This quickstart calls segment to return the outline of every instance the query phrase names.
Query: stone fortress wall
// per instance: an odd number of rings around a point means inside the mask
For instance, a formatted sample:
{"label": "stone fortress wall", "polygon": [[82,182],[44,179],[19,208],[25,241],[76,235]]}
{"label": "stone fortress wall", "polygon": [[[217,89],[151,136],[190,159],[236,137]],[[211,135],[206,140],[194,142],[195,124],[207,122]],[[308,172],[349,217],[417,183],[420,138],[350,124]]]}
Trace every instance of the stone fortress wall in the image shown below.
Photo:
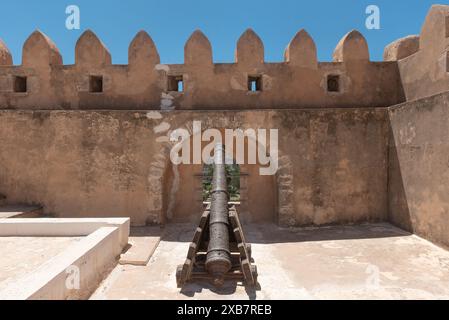
{"label": "stone fortress wall", "polygon": [[[383,62],[370,62],[368,46],[363,36],[358,31],[352,31],[343,37],[335,50],[333,62],[318,62],[316,48],[313,40],[304,29],[298,32],[285,50],[285,61],[281,63],[264,63],[264,43],[250,28],[242,35],[237,44],[235,63],[214,64],[211,44],[201,31],[195,31],[185,45],[185,63],[181,65],[160,64],[160,59],[155,45],[149,35],[141,30],[129,46],[129,65],[112,65],[109,51],[92,31],[85,31],[76,44],[74,65],[63,65],[63,60],[55,44],[40,31],[34,32],[24,44],[21,66],[13,66],[10,53],[3,43],[0,48],[2,58],[0,62],[0,109],[61,109],[68,110],[91,109],[113,109],[122,110],[175,109],[179,110],[194,109],[214,110],[229,109],[260,109],[350,107],[381,107],[398,103],[404,100],[397,63],[389,61]],[[255,82],[256,91],[247,90],[251,81]],[[182,80],[184,91],[179,93],[177,83]]]}
{"label": "stone fortress wall", "polygon": [[[262,178],[255,173],[258,166],[244,168],[242,216],[247,222],[273,221],[283,226],[296,226],[373,221],[389,221],[443,245],[449,245],[449,191],[444,179],[449,175],[447,113],[449,95],[449,6],[436,5],[431,8],[420,35],[400,39],[386,48],[384,62],[370,62],[367,42],[358,31],[349,32],[337,45],[333,62],[318,62],[314,42],[305,30],[298,32],[286,49],[284,63],[265,63],[262,40],[250,29],[238,40],[235,64],[213,64],[211,44],[200,31],[195,31],[185,46],[185,63],[181,65],[161,65],[155,44],[145,32],[139,32],[129,47],[129,65],[113,65],[108,50],[91,31],[86,31],[76,44],[75,65],[64,65],[57,48],[47,36],[36,30],[24,44],[22,65],[15,67],[6,45],[0,43],[0,191],[9,201],[43,205],[46,213],[58,216],[127,216],[137,225],[175,221],[193,221],[198,218],[200,202],[195,190],[200,186],[197,178],[202,168],[172,165],[168,155],[171,145],[168,136],[176,128],[190,128],[194,120],[202,120],[207,128],[279,128],[280,168],[275,177]],[[180,81],[184,90],[178,91]]]}

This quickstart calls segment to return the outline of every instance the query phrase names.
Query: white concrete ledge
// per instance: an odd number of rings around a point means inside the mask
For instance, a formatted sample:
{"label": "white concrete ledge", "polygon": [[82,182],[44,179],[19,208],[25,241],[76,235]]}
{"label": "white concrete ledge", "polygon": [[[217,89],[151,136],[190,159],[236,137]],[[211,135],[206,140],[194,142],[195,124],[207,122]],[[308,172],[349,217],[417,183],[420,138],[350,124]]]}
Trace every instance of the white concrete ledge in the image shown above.
{"label": "white concrete ledge", "polygon": [[102,227],[118,227],[120,246],[125,247],[128,243],[128,238],[130,230],[130,218],[75,218],[47,218],[25,219],[18,218],[16,219],[6,219],[0,220],[0,237],[18,237],[22,236],[37,237],[69,237],[86,236],[92,233]]}
{"label": "white concrete ledge", "polygon": [[[0,300],[54,300],[77,299],[87,299],[107,274],[117,262],[118,258],[124,247],[122,244],[125,240],[121,238],[119,227],[101,227],[85,238],[69,247],[68,249],[39,267],[36,271],[21,278],[13,284],[0,292]],[[46,228],[43,233],[47,235],[49,230],[54,233],[54,228],[61,229],[59,234],[79,235],[90,230],[93,224],[85,224],[81,223],[71,230],[65,230],[71,226],[67,221],[60,224],[54,221],[51,223],[42,221],[36,225]],[[16,233],[29,232],[35,230],[28,225],[22,224],[23,228],[14,229]],[[79,287],[74,289],[73,285],[79,283]],[[6,226],[1,225],[0,230]],[[126,243],[128,238],[126,234]]]}

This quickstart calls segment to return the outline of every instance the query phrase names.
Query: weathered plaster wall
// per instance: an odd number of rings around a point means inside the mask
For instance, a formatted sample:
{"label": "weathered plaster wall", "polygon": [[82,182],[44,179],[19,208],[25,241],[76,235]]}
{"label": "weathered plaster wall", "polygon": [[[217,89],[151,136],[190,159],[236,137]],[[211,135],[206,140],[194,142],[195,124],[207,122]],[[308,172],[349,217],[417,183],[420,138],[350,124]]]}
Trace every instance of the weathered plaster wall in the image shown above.
{"label": "weathered plaster wall", "polygon": [[281,169],[281,173],[289,170],[293,178],[292,190],[284,190],[278,195],[281,199],[285,197],[285,204],[294,203],[290,213],[281,211],[279,218],[283,224],[296,224],[300,225],[351,222],[359,222],[369,220],[384,220],[387,214],[387,195],[386,191],[387,171],[387,137],[388,133],[384,110],[357,110],[332,112],[333,111],[278,113],[276,117],[286,132],[290,133],[283,137],[284,154],[289,158]]}
{"label": "weathered plaster wall", "polygon": [[404,104],[390,108],[389,114],[392,134],[390,145],[389,194],[389,220],[399,226],[437,243],[449,246],[449,188],[448,184],[449,178],[449,92],[428,98]]}
{"label": "weathered plaster wall", "polygon": [[[42,204],[46,212],[64,217],[111,216],[130,216],[134,225],[169,222],[167,211],[174,210],[176,219],[188,221],[201,213],[187,207],[196,191],[173,187],[173,168],[168,155],[171,145],[167,138],[172,129],[191,127],[193,120],[203,121],[203,128],[252,128],[279,129],[280,169],[270,183],[266,183],[255,175],[255,168],[248,168],[246,218],[251,221],[274,220],[283,225],[303,225],[384,220],[387,214],[387,164],[388,128],[385,109],[353,109],[233,111],[157,112],[121,111],[0,111],[0,193],[6,195],[9,202],[16,203],[21,202]],[[258,195],[270,200],[274,209],[271,216],[264,216],[268,202],[258,201]],[[178,185],[189,184],[193,177],[179,174]],[[184,212],[176,209],[184,208]]]}

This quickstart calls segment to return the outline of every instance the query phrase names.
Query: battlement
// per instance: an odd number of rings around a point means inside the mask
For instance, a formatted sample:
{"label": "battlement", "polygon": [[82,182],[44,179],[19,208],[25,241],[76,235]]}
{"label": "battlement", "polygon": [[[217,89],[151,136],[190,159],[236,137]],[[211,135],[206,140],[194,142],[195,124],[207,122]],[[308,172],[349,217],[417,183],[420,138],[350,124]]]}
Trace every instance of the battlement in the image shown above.
{"label": "battlement", "polygon": [[445,92],[449,90],[449,6],[445,5],[434,5],[429,12],[422,28],[420,36],[412,36],[400,39],[386,48],[384,56],[388,59],[398,60],[398,66],[400,71],[403,90],[405,95],[406,101],[416,100],[422,98]]}
{"label": "battlement", "polygon": [[79,39],[75,47],[75,65],[63,65],[63,60],[56,46],[46,35],[39,31],[34,32],[24,44],[22,65],[13,67],[11,54],[2,42],[0,76],[0,104],[1,108],[48,109],[221,109],[271,108],[374,106],[390,105],[402,101],[402,93],[398,89],[399,77],[396,62],[370,62],[368,46],[364,37],[358,31],[351,31],[339,43],[334,54],[334,62],[318,63],[315,43],[306,31],[302,30],[295,35],[285,51],[285,61],[280,63],[266,63],[264,59],[264,44],[253,30],[249,29],[238,39],[234,63],[214,64],[211,43],[200,30],[195,31],[185,45],[185,64],[170,65],[160,64],[160,59],[156,46],[149,35],[143,31],[139,32],[129,45],[129,65],[112,65],[111,55],[106,47],[92,31],[88,30]]}
{"label": "battlement", "polygon": [[442,25],[437,12],[448,10],[449,6],[433,6],[428,16],[438,16],[434,19],[427,19],[421,37],[410,37],[399,41],[387,47],[385,55],[387,61],[371,63],[367,42],[361,33],[354,30],[345,35],[338,44],[333,55],[333,62],[318,62],[315,42],[305,30],[298,31],[286,48],[283,63],[265,63],[263,42],[253,30],[249,29],[243,33],[237,43],[234,63],[214,64],[212,47],[206,36],[198,30],[193,33],[184,46],[185,64],[161,64],[156,46],[150,36],[144,31],[139,32],[129,45],[129,65],[113,65],[109,50],[91,30],[85,31],[76,44],[74,65],[64,65],[62,57],[57,47],[49,37],[37,30],[25,41],[21,66],[13,65],[12,57],[6,45],[0,39],[0,109],[153,109],[158,110],[187,109],[261,109],[294,108],[365,107],[385,107],[405,101],[404,91],[397,61],[441,45],[441,39],[434,37],[442,31],[449,34],[446,15]]}

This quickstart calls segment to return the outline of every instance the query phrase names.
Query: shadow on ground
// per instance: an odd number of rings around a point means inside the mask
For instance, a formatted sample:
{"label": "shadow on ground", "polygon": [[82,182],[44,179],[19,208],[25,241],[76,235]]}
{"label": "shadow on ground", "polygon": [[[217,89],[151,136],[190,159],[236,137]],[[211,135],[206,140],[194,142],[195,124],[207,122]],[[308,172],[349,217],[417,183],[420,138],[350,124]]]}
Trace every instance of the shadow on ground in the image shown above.
{"label": "shadow on ground", "polygon": [[200,294],[205,290],[209,291],[219,296],[230,296],[236,293],[237,288],[242,287],[244,288],[250,300],[257,300],[257,291],[261,290],[260,283],[255,287],[249,286],[245,286],[238,282],[234,281],[226,281],[223,287],[218,288],[211,284],[205,281],[198,281],[198,282],[186,284],[181,291],[181,294],[192,299],[195,295]]}
{"label": "shadow on ground", "polygon": [[[330,241],[364,239],[374,239],[410,236],[412,234],[399,228],[394,227],[387,223],[382,223],[368,224],[316,227],[294,228],[283,228],[279,227],[274,224],[259,224],[253,225],[247,224],[242,226],[248,243],[259,244],[284,243],[309,242]],[[165,228],[162,237],[162,241],[175,242],[191,242],[197,226],[192,224],[176,224],[176,228],[172,228],[172,225],[168,224]]]}

